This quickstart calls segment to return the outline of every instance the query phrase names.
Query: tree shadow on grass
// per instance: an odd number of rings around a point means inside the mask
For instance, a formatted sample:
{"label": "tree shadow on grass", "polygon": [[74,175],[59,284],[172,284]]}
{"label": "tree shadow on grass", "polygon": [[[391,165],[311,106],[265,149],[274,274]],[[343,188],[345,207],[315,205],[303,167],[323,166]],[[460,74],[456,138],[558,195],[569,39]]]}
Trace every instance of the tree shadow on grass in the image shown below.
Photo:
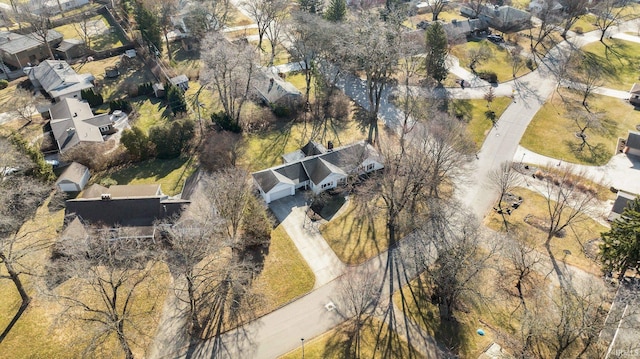
{"label": "tree shadow on grass", "polygon": [[[111,173],[109,177],[113,179],[119,184],[126,184],[138,179],[152,179],[156,181],[167,176],[172,172],[188,163],[190,159],[186,157],[180,157],[178,158],[168,160],[154,159],[132,164],[120,169],[115,172]],[[181,178],[184,176],[185,172],[183,171]]]}
{"label": "tree shadow on grass", "polygon": [[12,329],[21,317],[27,308],[29,303],[28,302],[21,305],[20,306],[18,310],[11,320],[7,325],[4,330],[0,335],[0,342],[1,344],[6,337],[9,333],[10,333]]}
{"label": "tree shadow on grass", "polygon": [[271,133],[276,133],[276,136],[270,137],[268,141],[262,141],[262,145],[260,149],[253,161],[269,166],[275,165],[277,161],[271,157],[275,154],[284,154],[288,143],[291,139],[291,134],[294,121],[287,121],[287,122],[279,124],[269,131]]}

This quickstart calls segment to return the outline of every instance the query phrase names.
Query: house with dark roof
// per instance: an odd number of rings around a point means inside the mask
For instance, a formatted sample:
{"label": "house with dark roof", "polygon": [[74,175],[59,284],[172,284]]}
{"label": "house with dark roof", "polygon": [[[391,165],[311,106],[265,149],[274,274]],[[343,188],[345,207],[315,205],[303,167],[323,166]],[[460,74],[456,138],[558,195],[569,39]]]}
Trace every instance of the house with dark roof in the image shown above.
{"label": "house with dark roof", "polygon": [[631,201],[638,197],[637,195],[627,192],[621,190],[618,191],[616,200],[615,200],[609,215],[607,219],[610,221],[614,221],[621,216],[625,209]]}
{"label": "house with dark roof", "polygon": [[131,227],[139,227],[152,226],[155,221],[170,217],[179,214],[191,201],[173,198],[163,194],[159,184],[131,185],[117,185],[106,187],[95,184],[85,189],[77,198],[66,201],[66,208],[65,215],[74,215],[80,218],[85,224],[102,225],[112,227],[118,226]]}
{"label": "house with dark roof", "polygon": [[[317,194],[344,184],[349,176],[369,173],[383,168],[381,157],[370,144],[363,141],[333,149],[318,148],[314,143],[305,147],[309,154],[303,157],[299,154],[305,154],[304,150],[297,151],[293,154],[285,155],[285,164],[256,172],[252,174],[254,182],[265,202],[269,203],[278,199],[293,195],[300,189],[310,189]],[[287,162],[287,158],[292,160]]]}
{"label": "house with dark roof", "polygon": [[629,101],[632,105],[636,106],[640,106],[640,84],[636,83],[634,83],[630,91],[629,92]]}
{"label": "house with dark roof", "polygon": [[66,61],[60,60],[45,60],[35,67],[24,68],[24,70],[36,89],[41,89],[48,93],[51,98],[58,102],[66,98],[72,98],[81,99],[81,91],[86,89],[93,88],[94,75],[90,74],[77,74]]}
{"label": "house with dark roof", "polygon": [[[489,26],[498,30],[505,32],[512,32],[531,27],[531,13],[506,5],[502,6],[494,5],[484,5],[480,10],[480,14],[477,14],[477,17]],[[476,14],[474,10],[467,7],[461,7],[460,11],[462,15],[474,18]]]}
{"label": "house with dark roof", "polygon": [[86,54],[86,47],[83,40],[77,39],[64,39],[55,50],[56,54],[68,61],[72,59],[81,57]]}
{"label": "house with dark roof", "polygon": [[61,174],[56,182],[56,185],[59,190],[63,192],[79,192],[83,190],[88,181],[90,177],[90,173],[88,168],[81,164],[76,162],[72,162]]}
{"label": "house with dark roof", "polygon": [[[49,51],[47,47],[43,42],[41,37],[34,33],[25,35],[4,31],[0,31],[0,54],[4,63],[19,69],[50,57]],[[63,35],[56,31],[49,29],[47,35],[47,41],[52,49],[56,48],[63,40]]]}
{"label": "house with dark roof", "polygon": [[64,98],[62,101],[54,105],[49,109],[50,119],[50,123],[55,141],[60,152],[63,153],[81,142],[89,142],[100,143],[104,142],[104,136],[112,132],[114,123],[111,115],[107,114],[94,115],[88,103],[74,98]]}
{"label": "house with dark roof", "polygon": [[624,152],[629,155],[638,156],[640,156],[640,132],[633,131],[629,131],[628,137],[626,141],[625,146]]}
{"label": "house with dark roof", "polygon": [[275,104],[285,106],[294,106],[302,100],[302,93],[292,84],[281,78],[278,74],[273,72],[270,68],[263,67],[258,69],[255,74],[254,80],[254,88],[262,101],[263,102],[268,105]]}

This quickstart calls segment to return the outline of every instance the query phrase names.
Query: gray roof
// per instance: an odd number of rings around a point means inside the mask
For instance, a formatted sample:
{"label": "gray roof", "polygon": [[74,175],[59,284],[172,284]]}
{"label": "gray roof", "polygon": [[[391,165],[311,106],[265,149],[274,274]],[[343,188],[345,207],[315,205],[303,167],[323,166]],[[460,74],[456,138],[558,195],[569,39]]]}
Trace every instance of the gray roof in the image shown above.
{"label": "gray roof", "polygon": [[189,80],[187,76],[183,74],[178,76],[177,76],[170,79],[170,82],[174,85],[178,86],[179,84],[188,83]]}
{"label": "gray roof", "polygon": [[640,132],[630,131],[629,130],[628,140],[627,138],[626,146],[630,148],[636,149],[640,149]]}
{"label": "gray roof", "polygon": [[306,145],[299,149],[295,151],[282,155],[283,159],[285,163],[290,163],[298,161],[308,156],[312,156],[322,154],[327,152],[327,149],[321,144],[317,142],[313,141],[309,141]]}
{"label": "gray roof", "polygon": [[302,158],[296,162],[290,163],[253,173],[252,175],[255,181],[262,190],[266,193],[281,183],[295,185],[310,180],[317,185],[332,174],[346,177],[348,173],[353,171],[367,159],[372,159],[380,163],[382,162],[380,156],[371,145],[362,141],[353,144],[336,148],[328,152]]}
{"label": "gray roof", "polygon": [[87,167],[81,164],[76,162],[72,162],[62,173],[56,182],[57,184],[63,181],[68,181],[74,183],[80,183],[84,174],[88,171]]}
{"label": "gray roof", "polygon": [[83,41],[79,39],[64,39],[59,45],[56,49],[58,51],[65,52],[73,48],[74,47],[79,46],[84,44],[84,41]]}
{"label": "gray roof", "polygon": [[611,212],[618,214],[622,214],[627,206],[629,202],[633,201],[636,197],[635,195],[623,191],[619,191],[616,199],[613,205]]}
{"label": "gray roof", "polygon": [[91,82],[95,78],[90,74],[77,74],[66,61],[60,60],[45,60],[36,67],[26,69],[25,71],[31,80],[35,79],[45,91],[55,98],[70,93],[93,87]]}
{"label": "gray roof", "polygon": [[640,84],[636,83],[634,83],[630,91],[630,94],[640,94]]}
{"label": "gray roof", "polygon": [[[41,38],[34,33],[23,35],[15,33],[9,33],[9,35],[5,34],[2,34],[2,38],[7,40],[0,45],[0,50],[12,55],[37,47],[42,46]],[[47,41],[50,43],[55,42],[63,38],[63,35],[56,31],[49,29],[47,35]]]}
{"label": "gray roof", "polygon": [[111,185],[109,188],[94,184],[82,193],[82,199],[93,199],[100,198],[104,194],[110,194],[112,199],[123,198],[162,197],[163,195],[160,188],[160,184],[150,184],[128,185]]}
{"label": "gray roof", "polygon": [[458,20],[454,22],[443,24],[443,28],[449,37],[456,37],[473,33],[475,31],[488,29],[488,25],[485,21],[478,19],[463,20],[465,21]]}
{"label": "gray roof", "polygon": [[275,103],[284,98],[289,97],[294,99],[301,98],[302,94],[294,85],[284,80],[267,68],[260,68],[256,73],[254,80],[254,87],[263,99],[269,103]]}
{"label": "gray roof", "polygon": [[94,116],[88,103],[72,98],[66,98],[49,109],[52,131],[61,153],[81,142],[103,142],[102,134],[99,127],[111,124],[111,120],[108,114],[95,115]]}

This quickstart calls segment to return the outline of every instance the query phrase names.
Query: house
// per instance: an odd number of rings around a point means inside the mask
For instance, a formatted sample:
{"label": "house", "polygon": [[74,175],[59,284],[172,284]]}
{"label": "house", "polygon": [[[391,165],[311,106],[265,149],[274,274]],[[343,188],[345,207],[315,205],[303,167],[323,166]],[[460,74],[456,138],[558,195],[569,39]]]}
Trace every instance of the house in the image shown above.
{"label": "house", "polygon": [[58,55],[68,61],[72,59],[81,57],[86,54],[86,48],[83,40],[77,39],[64,39],[55,50]]}
{"label": "house", "polygon": [[[41,37],[34,33],[24,35],[6,31],[0,31],[0,54],[4,63],[18,69],[28,66],[44,59],[50,58],[49,50],[43,42]],[[56,31],[49,29],[47,35],[47,42],[52,49],[56,48],[63,40],[63,35]]]}
{"label": "house", "polygon": [[263,102],[268,105],[275,104],[285,106],[294,106],[302,100],[302,93],[292,84],[282,79],[278,74],[274,73],[271,69],[262,67],[257,70],[254,80],[254,88]]}
{"label": "house", "polygon": [[454,19],[449,23],[443,24],[443,28],[447,34],[448,39],[454,39],[465,38],[470,35],[479,33],[488,30],[488,24],[482,20],[478,19],[470,19],[463,21]]}
{"label": "house", "polygon": [[83,190],[88,181],[90,177],[90,173],[88,168],[81,164],[76,162],[72,162],[61,174],[56,182],[56,185],[59,190],[63,192],[79,192]]}
{"label": "house", "polygon": [[[311,143],[301,150],[284,156],[285,164],[256,172],[252,174],[255,184],[266,203],[289,196],[294,195],[298,189],[310,189],[316,194],[336,187],[340,184],[344,184],[349,176],[363,174],[378,170],[383,168],[382,161],[379,155],[371,145],[363,141],[333,149],[326,149]],[[311,151],[307,156],[305,151]],[[306,155],[301,157],[301,153]]]}
{"label": "house", "polygon": [[152,87],[154,94],[155,97],[160,98],[164,97],[165,95],[165,89],[163,84],[161,83],[154,83]]}
{"label": "house", "polygon": [[84,223],[96,225],[135,227],[144,227],[152,226],[155,221],[178,215],[190,202],[186,200],[172,198],[162,193],[161,189],[159,184],[128,185],[114,185],[107,188],[97,184],[93,184],[85,189],[77,198],[66,201],[65,215],[77,215]]}
{"label": "house", "polygon": [[634,194],[620,190],[617,194],[617,197],[614,203],[610,213],[607,219],[610,221],[614,221],[621,216],[628,204],[630,202],[639,196]]}
{"label": "house", "polygon": [[629,92],[629,101],[632,105],[636,106],[640,106],[640,84],[636,83],[634,83],[630,91]]}
{"label": "house", "polygon": [[95,142],[99,143],[104,142],[103,136],[114,132],[114,124],[112,116],[106,114],[94,115],[88,103],[74,98],[65,98],[60,102],[52,106],[49,110],[51,127],[54,138],[60,152],[63,153],[81,142]]}
{"label": "house", "polygon": [[624,153],[628,154],[626,155],[640,156],[640,132],[633,131],[629,131],[628,137],[626,141],[625,146]]}
{"label": "house", "polygon": [[[514,8],[510,6],[485,5],[480,9],[480,13],[477,17],[491,27],[504,32],[508,32],[515,31],[530,27],[531,14],[528,12]],[[462,15],[470,17],[475,17],[475,11],[467,7],[461,7],[460,11]]]}
{"label": "house", "polygon": [[187,76],[183,74],[178,76],[177,76],[170,79],[170,83],[175,86],[179,87],[183,91],[187,91],[189,88],[189,80]]}
{"label": "house", "polygon": [[46,60],[35,67],[24,68],[24,70],[36,89],[43,89],[55,102],[59,102],[65,98],[72,98],[81,99],[81,91],[86,89],[93,88],[94,75],[88,74],[77,74],[66,61],[60,60]]}
{"label": "house", "polygon": [[89,0],[31,0],[31,7],[34,13],[39,14],[55,15],[66,12],[73,9],[83,6],[89,3]]}

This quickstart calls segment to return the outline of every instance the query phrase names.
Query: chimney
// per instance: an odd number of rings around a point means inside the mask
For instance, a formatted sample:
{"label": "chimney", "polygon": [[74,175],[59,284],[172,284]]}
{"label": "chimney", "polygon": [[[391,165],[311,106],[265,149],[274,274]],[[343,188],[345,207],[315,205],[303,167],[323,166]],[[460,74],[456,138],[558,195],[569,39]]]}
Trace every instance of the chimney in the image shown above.
{"label": "chimney", "polygon": [[327,149],[330,151],[333,150],[334,146],[332,141],[328,141]]}
{"label": "chimney", "polygon": [[73,117],[77,117],[78,116],[76,112],[74,112]]}
{"label": "chimney", "polygon": [[58,68],[62,70],[64,67],[62,62],[59,62]]}

